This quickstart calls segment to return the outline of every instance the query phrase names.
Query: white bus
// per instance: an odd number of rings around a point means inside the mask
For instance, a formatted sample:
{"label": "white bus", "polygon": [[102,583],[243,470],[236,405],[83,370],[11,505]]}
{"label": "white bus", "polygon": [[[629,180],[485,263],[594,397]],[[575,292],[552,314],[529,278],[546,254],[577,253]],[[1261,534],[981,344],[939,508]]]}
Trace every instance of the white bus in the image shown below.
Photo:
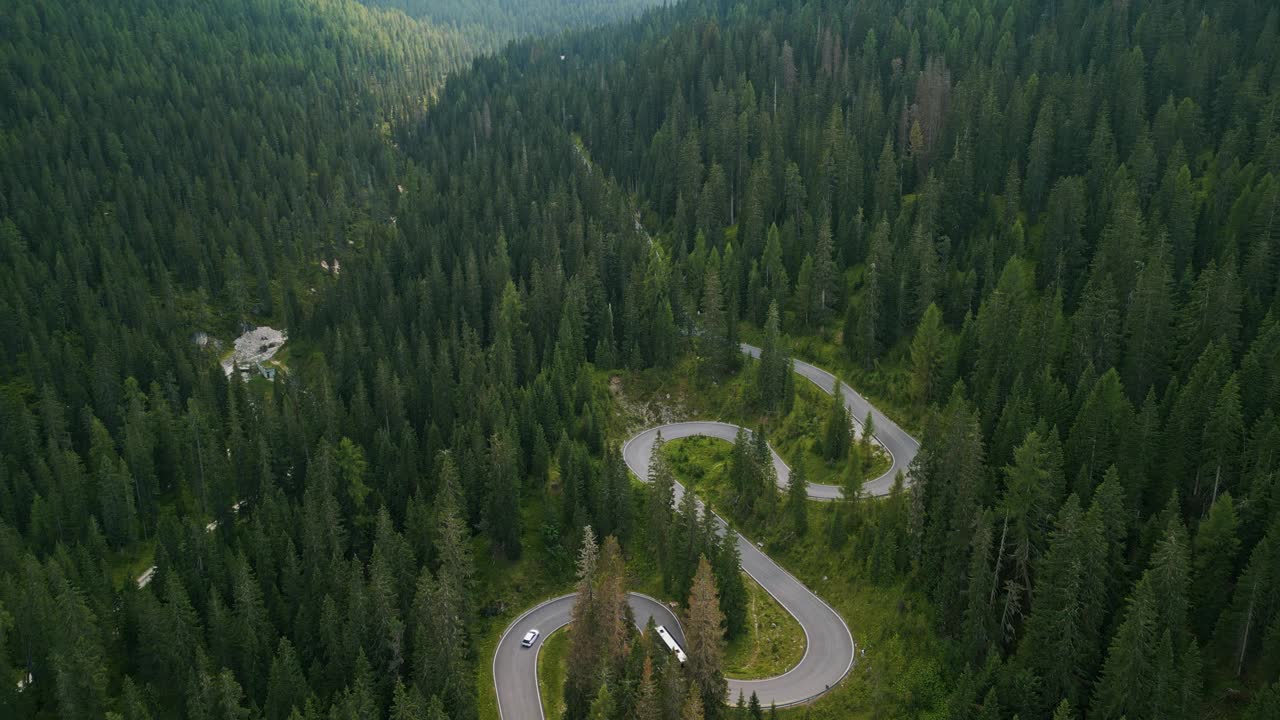
{"label": "white bus", "polygon": [[687,660],[686,655],[664,626],[656,626],[656,632],[669,651],[673,653],[679,662],[683,664]]}

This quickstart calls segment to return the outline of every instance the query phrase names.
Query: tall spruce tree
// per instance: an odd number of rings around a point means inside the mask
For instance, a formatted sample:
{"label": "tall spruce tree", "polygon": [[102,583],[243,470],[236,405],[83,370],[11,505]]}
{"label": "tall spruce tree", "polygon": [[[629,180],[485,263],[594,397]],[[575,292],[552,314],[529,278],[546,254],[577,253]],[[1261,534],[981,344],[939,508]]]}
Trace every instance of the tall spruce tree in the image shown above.
{"label": "tall spruce tree", "polygon": [[765,325],[765,336],[756,373],[757,392],[766,411],[782,415],[788,414],[794,402],[794,382],[791,359],[782,346],[779,309],[776,302],[770,302]]}
{"label": "tall spruce tree", "polygon": [[1060,510],[1046,553],[1039,567],[1031,611],[1017,656],[1039,677],[1041,709],[1046,710],[1061,698],[1079,705],[1086,703],[1102,649],[1102,624],[1105,619],[1105,578],[1093,572],[1091,566],[1095,557],[1105,549],[1100,521],[1082,510],[1076,495],[1071,495]]}
{"label": "tall spruce tree", "polygon": [[843,384],[837,376],[834,383],[830,403],[824,421],[821,447],[823,456],[830,462],[842,461],[848,456],[851,443],[851,423],[846,406],[844,397]]}
{"label": "tall spruce tree", "polygon": [[730,331],[730,320],[727,314],[719,272],[716,267],[711,267],[707,271],[702,295],[698,342],[699,352],[707,369],[714,374],[720,374],[732,368],[737,355],[737,348],[733,346]]}
{"label": "tall spruce tree", "polygon": [[941,312],[936,304],[931,303],[926,309],[916,330],[910,349],[912,367],[911,384],[913,398],[918,403],[925,405],[936,400],[940,389],[948,385],[945,369],[947,352],[945,335],[943,330]]}
{"label": "tall spruce tree", "polygon": [[792,470],[789,480],[787,495],[788,510],[791,520],[792,530],[798,538],[803,539],[808,533],[808,483],[805,473],[803,463],[799,463]]}
{"label": "tall spruce tree", "polygon": [[648,471],[648,492],[645,505],[645,525],[647,538],[650,546],[664,568],[667,564],[669,535],[673,520],[674,490],[675,482],[674,475],[665,456],[665,441],[659,431],[656,437],[651,453]]}
{"label": "tall spruce tree", "polygon": [[720,607],[725,617],[724,632],[727,641],[731,641],[745,633],[748,625],[749,600],[741,568],[741,558],[737,545],[738,533],[726,530],[720,534],[712,548],[712,567],[715,577]]}
{"label": "tall spruce tree", "polygon": [[704,556],[699,559],[689,598],[685,634],[688,646],[688,658],[686,669],[691,685],[690,699],[701,704],[702,716],[711,719],[722,717],[727,693],[727,684],[723,674],[724,638],[722,628],[724,617],[720,609],[718,596],[710,564]]}
{"label": "tall spruce tree", "polygon": [[1212,506],[1206,518],[1200,523],[1195,535],[1192,554],[1192,581],[1191,586],[1194,628],[1198,637],[1204,642],[1210,639],[1217,619],[1230,597],[1224,590],[1232,585],[1240,548],[1238,533],[1239,522],[1231,493],[1227,492],[1219,496]]}
{"label": "tall spruce tree", "polygon": [[600,558],[600,551],[592,527],[586,526],[582,533],[582,541],[577,560],[577,578],[576,595],[571,616],[571,654],[573,661],[566,669],[564,690],[565,718],[587,718],[600,684],[600,674],[603,649],[597,631],[597,614],[599,607],[596,597],[596,580]]}

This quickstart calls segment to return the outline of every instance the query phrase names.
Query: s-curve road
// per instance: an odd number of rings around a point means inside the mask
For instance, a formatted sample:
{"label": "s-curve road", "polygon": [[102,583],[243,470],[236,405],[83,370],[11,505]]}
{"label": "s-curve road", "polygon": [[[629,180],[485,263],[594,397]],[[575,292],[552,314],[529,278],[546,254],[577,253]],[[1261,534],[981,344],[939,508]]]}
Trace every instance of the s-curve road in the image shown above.
{"label": "s-curve road", "polygon": [[[782,707],[803,703],[822,695],[841,681],[853,665],[855,646],[849,629],[839,614],[741,534],[735,533],[742,567],[799,622],[806,636],[806,650],[799,664],[780,676],[756,680],[729,680],[728,701],[755,693],[762,704]],[[505,720],[543,720],[543,714],[536,676],[536,652],[546,635],[568,623],[574,596],[568,595],[538,605],[512,623],[501,638],[492,663],[500,715]],[[887,496],[899,471],[905,476],[920,444],[849,387],[842,384],[845,403],[854,418],[862,419],[870,411],[876,427],[875,438],[892,456],[892,466],[882,475],[863,484],[868,495]],[[739,427],[711,420],[668,424],[646,430],[629,439],[623,447],[623,459],[635,475],[645,481],[653,448],[659,434],[666,440],[695,436],[708,436],[734,442]],[[639,625],[644,626],[650,617],[666,626],[683,646],[683,637],[676,619],[667,606],[645,596],[632,594],[629,599]],[[835,376],[818,367],[796,360],[794,370],[829,394],[835,387]],[[810,499],[835,500],[842,496],[839,486],[809,485]],[[773,460],[779,486],[788,485],[791,470],[774,451]],[[519,639],[532,627],[543,633],[532,649],[521,648]],[[758,358],[760,349],[743,343],[742,352]],[[685,490],[677,482],[674,495],[677,505]],[[722,531],[730,531],[721,518]]]}

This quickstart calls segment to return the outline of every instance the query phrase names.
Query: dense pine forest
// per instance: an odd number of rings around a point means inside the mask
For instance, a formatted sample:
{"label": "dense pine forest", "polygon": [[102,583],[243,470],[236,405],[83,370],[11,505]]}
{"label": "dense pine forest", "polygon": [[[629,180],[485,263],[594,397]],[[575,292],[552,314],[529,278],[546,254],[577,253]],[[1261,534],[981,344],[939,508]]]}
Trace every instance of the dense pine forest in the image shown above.
{"label": "dense pine forest", "polygon": [[[1280,710],[1280,8],[1262,0],[862,0],[690,0],[653,9],[628,22],[489,49],[511,37],[630,14],[639,4],[537,2],[517,17],[506,3],[355,2],[351,0],[13,1],[0,36],[0,716],[53,718],[493,718],[492,643],[519,608],[574,587],[614,603],[630,564],[661,561],[663,590],[683,602],[700,653],[686,676],[627,628],[581,620],[565,699],[568,718],[760,717],[763,709],[722,707],[716,630],[740,632],[743,591],[734,556],[690,510],[663,503],[670,470],[657,463],[654,489],[632,482],[617,450],[625,434],[610,375],[673,372],[694,357],[707,386],[749,376],[753,417],[766,427],[796,403],[783,347],[833,363],[923,440],[909,486],[883,501],[855,500],[866,454],[818,439],[850,488],[831,532],[759,476],[768,452],[741,442],[731,471],[738,491],[730,517],[761,536],[817,539],[854,582],[910,597],[934,636],[911,673],[782,715],[920,718],[1277,718]],[[288,328],[290,341],[275,379],[224,377],[219,351],[192,336],[236,337],[247,323]],[[768,354],[757,364],[735,352],[741,337],[765,337]]]}
{"label": "dense pine forest", "polygon": [[511,39],[531,35],[546,35],[568,28],[590,27],[634,16],[644,9],[663,4],[663,0],[361,0],[365,5],[399,10],[412,17],[423,18],[438,26],[455,29],[468,39],[473,47],[488,49],[499,47]]}

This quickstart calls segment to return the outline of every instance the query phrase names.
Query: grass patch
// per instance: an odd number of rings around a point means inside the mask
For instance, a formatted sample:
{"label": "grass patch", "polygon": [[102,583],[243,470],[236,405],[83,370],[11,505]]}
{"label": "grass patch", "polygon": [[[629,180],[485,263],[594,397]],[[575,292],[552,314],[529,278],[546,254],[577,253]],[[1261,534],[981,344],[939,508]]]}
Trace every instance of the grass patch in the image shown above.
{"label": "grass patch", "polygon": [[694,436],[666,441],[662,450],[675,475],[689,488],[698,491],[702,491],[705,478],[718,478],[727,471],[732,449],[732,443],[716,438],[701,436]]}
{"label": "grass patch", "polygon": [[759,679],[781,675],[797,665],[803,656],[806,644],[804,631],[796,620],[752,578],[743,573],[748,595],[748,620],[747,631],[727,645],[724,660],[724,672],[727,677],[738,679]]}
{"label": "grass patch", "polygon": [[563,716],[565,709],[563,688],[566,676],[567,656],[570,645],[570,628],[567,626],[546,637],[539,651],[537,664],[538,684],[545,718],[559,718]]}
{"label": "grass patch", "polygon": [[154,536],[146,540],[135,542],[120,551],[111,553],[108,566],[113,588],[122,589],[128,584],[136,585],[138,577],[154,564],[155,542]]}
{"label": "grass patch", "polygon": [[[792,411],[769,428],[769,441],[791,468],[802,464],[809,482],[817,484],[841,485],[847,461],[830,462],[823,456],[819,440],[832,398],[811,383],[797,379],[797,396]],[[892,459],[878,444],[854,443],[851,451],[861,453],[863,477],[869,479],[877,478],[891,467]]]}

